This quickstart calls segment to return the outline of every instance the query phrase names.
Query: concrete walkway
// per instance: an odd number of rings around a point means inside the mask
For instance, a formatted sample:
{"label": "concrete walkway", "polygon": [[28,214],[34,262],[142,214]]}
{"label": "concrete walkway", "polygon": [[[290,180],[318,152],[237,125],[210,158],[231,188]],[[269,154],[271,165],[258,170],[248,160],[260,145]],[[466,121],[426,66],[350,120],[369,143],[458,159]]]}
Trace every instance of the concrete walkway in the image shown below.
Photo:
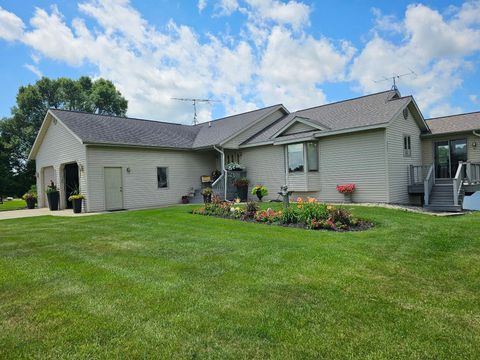
{"label": "concrete walkway", "polygon": [[53,216],[72,217],[85,216],[96,215],[100,213],[86,213],[74,214],[72,209],[67,209],[55,211],[51,211],[47,208],[37,208],[35,209],[26,209],[6,211],[0,211],[0,220],[23,218],[42,216]]}

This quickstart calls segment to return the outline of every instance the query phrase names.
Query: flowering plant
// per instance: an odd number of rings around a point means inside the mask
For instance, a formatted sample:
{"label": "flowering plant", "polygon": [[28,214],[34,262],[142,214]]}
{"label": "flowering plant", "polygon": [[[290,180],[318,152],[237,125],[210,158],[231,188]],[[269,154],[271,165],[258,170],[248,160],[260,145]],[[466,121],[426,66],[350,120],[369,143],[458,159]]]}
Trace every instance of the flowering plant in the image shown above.
{"label": "flowering plant", "polygon": [[356,189],[356,185],[352,183],[348,183],[350,184],[345,184],[337,185],[336,188],[337,191],[343,194],[352,194]]}
{"label": "flowering plant", "polygon": [[240,171],[245,169],[245,166],[241,165],[240,164],[235,162],[232,162],[225,165],[225,169],[228,171]]}
{"label": "flowering plant", "polygon": [[281,210],[277,211],[272,210],[274,209],[268,208],[267,210],[263,210],[259,211],[255,214],[255,219],[260,222],[266,222],[271,223],[276,222],[280,222],[282,218],[282,212]]}
{"label": "flowering plant", "polygon": [[237,188],[246,187],[249,185],[249,181],[248,178],[245,177],[235,180],[234,184]]}

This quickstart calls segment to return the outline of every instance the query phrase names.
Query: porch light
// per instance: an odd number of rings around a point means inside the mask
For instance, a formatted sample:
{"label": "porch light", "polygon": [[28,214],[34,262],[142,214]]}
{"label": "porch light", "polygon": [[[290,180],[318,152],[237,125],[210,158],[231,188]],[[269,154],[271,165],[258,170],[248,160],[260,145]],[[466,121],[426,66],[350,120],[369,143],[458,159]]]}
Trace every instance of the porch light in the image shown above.
{"label": "porch light", "polygon": [[473,142],[472,145],[473,148],[476,148],[477,145],[476,142]]}
{"label": "porch light", "polygon": [[127,173],[131,174],[129,173],[131,173],[131,168],[129,167],[126,168]]}

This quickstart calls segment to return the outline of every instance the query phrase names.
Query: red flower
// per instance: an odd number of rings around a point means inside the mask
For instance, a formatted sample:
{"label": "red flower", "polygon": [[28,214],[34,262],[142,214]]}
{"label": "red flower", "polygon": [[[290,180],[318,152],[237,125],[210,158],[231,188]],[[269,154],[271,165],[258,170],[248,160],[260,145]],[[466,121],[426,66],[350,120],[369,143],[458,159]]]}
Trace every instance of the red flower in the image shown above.
{"label": "red flower", "polygon": [[344,184],[338,185],[336,186],[336,190],[344,194],[349,194],[353,193],[356,189],[356,185],[352,183],[348,184]]}

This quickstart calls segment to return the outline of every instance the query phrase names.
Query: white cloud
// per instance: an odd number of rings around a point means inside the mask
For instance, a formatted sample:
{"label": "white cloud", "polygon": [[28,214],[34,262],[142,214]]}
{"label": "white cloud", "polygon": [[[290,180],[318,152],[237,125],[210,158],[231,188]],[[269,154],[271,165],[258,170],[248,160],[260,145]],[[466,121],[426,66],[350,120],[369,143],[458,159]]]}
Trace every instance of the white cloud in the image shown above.
{"label": "white cloud", "polygon": [[470,95],[469,96],[469,100],[474,104],[479,104],[480,102],[477,95],[472,94]]}
{"label": "white cloud", "polygon": [[250,16],[253,18],[262,21],[273,21],[282,25],[291,25],[295,30],[299,30],[303,26],[309,24],[309,17],[311,9],[309,6],[301,2],[291,0],[286,3],[275,0],[246,0],[246,3],[251,7]]}
{"label": "white cloud", "polygon": [[452,106],[448,104],[441,104],[432,108],[429,113],[431,119],[432,118],[445,116],[462,113],[464,112],[462,108],[457,106]]}
{"label": "white cloud", "polygon": [[37,77],[41,78],[43,75],[41,71],[35,66],[31,64],[25,64],[24,67],[29,70],[37,76]]}
{"label": "white cloud", "polygon": [[[404,20],[400,23],[390,24],[390,29],[382,29],[386,31],[393,29],[400,31],[404,38],[400,45],[381,36],[380,32],[382,25],[375,31],[372,39],[368,41],[360,53],[354,60],[350,74],[351,79],[357,81],[362,92],[371,92],[387,89],[386,83],[375,83],[374,80],[395,74],[408,73],[412,68],[418,75],[400,78],[400,89],[413,93],[424,111],[437,112],[442,109],[447,110],[445,103],[451,94],[462,85],[464,73],[472,70],[472,65],[465,57],[480,51],[480,30],[468,26],[474,23],[478,24],[480,19],[466,15],[466,11],[474,5],[478,7],[478,2],[453,10],[453,16],[448,20],[438,12],[424,5],[411,5],[407,8]],[[377,14],[377,18],[384,15]],[[390,22],[394,18],[388,18]]]}
{"label": "white cloud", "polygon": [[325,95],[319,86],[323,83],[340,81],[344,80],[344,74],[346,66],[355,50],[346,43],[340,48],[336,48],[327,38],[316,39],[308,35],[303,35],[299,38],[295,38],[292,33],[284,28],[277,26],[271,32],[267,40],[267,45],[260,66],[258,91],[264,103],[282,102],[293,109],[323,104],[326,100]]}
{"label": "white cloud", "polygon": [[23,33],[24,25],[23,21],[17,16],[13,13],[3,9],[4,8],[0,7],[0,37],[8,41],[13,41],[17,40],[21,37]]}
{"label": "white cloud", "polygon": [[197,4],[197,5],[199,12],[201,12],[205,9],[207,5],[207,1],[205,0],[199,0]]}
{"label": "white cloud", "polygon": [[216,5],[216,6],[220,11],[220,15],[227,15],[227,16],[231,14],[239,8],[239,5],[237,0],[220,0]]}

